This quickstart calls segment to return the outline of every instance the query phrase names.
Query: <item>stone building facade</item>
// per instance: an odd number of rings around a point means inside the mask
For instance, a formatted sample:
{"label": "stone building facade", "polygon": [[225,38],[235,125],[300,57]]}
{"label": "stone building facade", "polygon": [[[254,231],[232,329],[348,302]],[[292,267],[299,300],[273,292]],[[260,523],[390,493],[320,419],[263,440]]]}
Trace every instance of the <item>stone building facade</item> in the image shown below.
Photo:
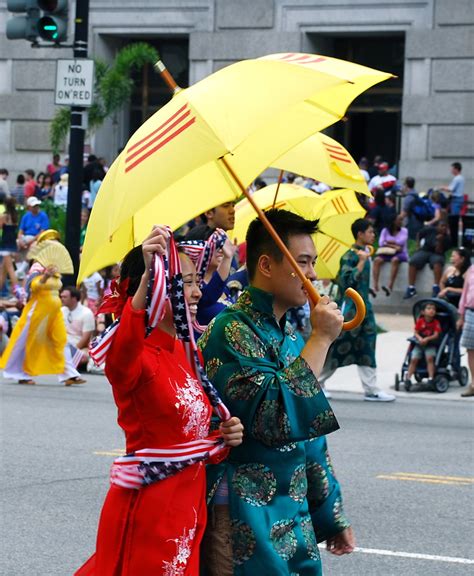
{"label": "stone building facade", "polygon": [[[332,133],[357,156],[382,152],[393,163],[397,163],[400,176],[415,175],[420,189],[448,181],[450,163],[456,160],[463,162],[469,192],[473,195],[474,152],[474,1],[468,0],[269,0],[90,0],[89,54],[110,61],[121,46],[140,39],[156,43],[171,70],[175,67],[191,84],[212,72],[237,60],[278,52],[308,52],[351,58],[398,74],[398,79],[368,95],[350,109],[347,122],[335,128]],[[50,158],[48,123],[54,112],[55,59],[72,57],[71,49],[32,48],[25,40],[6,40],[5,23],[9,16],[5,0],[0,0],[0,163],[13,174],[26,168],[43,169]],[[145,76],[137,76],[133,102],[119,116],[107,122],[90,140],[91,150],[111,161],[137,124],[155,109],[166,96],[148,71],[146,96],[142,83]]]}

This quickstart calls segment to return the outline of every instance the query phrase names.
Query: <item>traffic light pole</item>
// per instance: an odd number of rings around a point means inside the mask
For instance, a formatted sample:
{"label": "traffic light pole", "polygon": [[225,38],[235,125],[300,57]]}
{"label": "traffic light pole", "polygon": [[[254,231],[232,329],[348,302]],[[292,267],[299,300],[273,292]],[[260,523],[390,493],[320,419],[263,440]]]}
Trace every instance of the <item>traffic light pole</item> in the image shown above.
{"label": "traffic light pole", "polygon": [[[87,123],[86,109],[82,107],[72,106],[71,111],[70,143],[69,152],[69,178],[66,223],[66,246],[71,256],[74,266],[74,275],[66,276],[63,281],[66,284],[75,284],[79,267],[82,201],[83,181],[83,161],[85,134]],[[88,58],[88,30],[89,0],[77,0],[76,5],[74,44],[74,58]]]}

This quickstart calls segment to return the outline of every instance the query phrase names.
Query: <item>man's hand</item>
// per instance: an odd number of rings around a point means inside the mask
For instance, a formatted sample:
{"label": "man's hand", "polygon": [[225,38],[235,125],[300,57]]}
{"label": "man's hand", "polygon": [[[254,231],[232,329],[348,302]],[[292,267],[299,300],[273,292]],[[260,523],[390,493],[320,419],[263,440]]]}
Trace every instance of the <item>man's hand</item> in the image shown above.
{"label": "man's hand", "polygon": [[335,555],[340,555],[349,554],[353,552],[355,547],[355,538],[353,532],[352,527],[348,527],[343,531],[339,533],[335,536],[327,539],[327,551]]}
{"label": "man's hand", "polygon": [[237,249],[237,247],[234,243],[233,244],[229,238],[226,238],[225,242],[222,248],[223,256],[228,259],[232,260]]}
{"label": "man's hand", "polygon": [[370,255],[369,252],[368,252],[364,250],[357,250],[356,252],[359,258],[359,262],[366,262]]}
{"label": "man's hand", "polygon": [[328,296],[323,296],[311,312],[310,317],[312,328],[312,336],[317,337],[315,338],[326,340],[331,343],[338,337],[342,329],[344,319],[342,314],[336,303],[330,300]]}
{"label": "man's hand", "polygon": [[244,428],[239,418],[235,417],[231,417],[230,419],[224,422],[220,425],[219,429],[224,440],[226,446],[233,447],[239,446],[242,442],[243,438],[243,432]]}

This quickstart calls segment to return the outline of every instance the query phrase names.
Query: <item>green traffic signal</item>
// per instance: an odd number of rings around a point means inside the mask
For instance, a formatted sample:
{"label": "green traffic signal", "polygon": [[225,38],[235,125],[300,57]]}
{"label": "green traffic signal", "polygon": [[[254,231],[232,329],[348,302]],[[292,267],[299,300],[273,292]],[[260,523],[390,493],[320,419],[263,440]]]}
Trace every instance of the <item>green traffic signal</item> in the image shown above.
{"label": "green traffic signal", "polygon": [[38,23],[38,34],[42,39],[50,41],[57,42],[65,37],[65,32],[67,31],[67,27],[63,21],[54,17],[50,16],[43,16]]}
{"label": "green traffic signal", "polygon": [[43,39],[47,41],[58,42],[65,40],[67,37],[68,15],[68,0],[38,0],[38,6],[43,11],[43,15],[38,22],[38,35]]}
{"label": "green traffic signal", "polygon": [[36,42],[38,36],[44,40],[50,42],[59,43],[67,39],[68,19],[68,0],[7,0],[7,10],[15,14],[24,13],[22,16],[16,16],[8,20],[6,24],[6,34],[8,39],[26,39],[32,42]]}

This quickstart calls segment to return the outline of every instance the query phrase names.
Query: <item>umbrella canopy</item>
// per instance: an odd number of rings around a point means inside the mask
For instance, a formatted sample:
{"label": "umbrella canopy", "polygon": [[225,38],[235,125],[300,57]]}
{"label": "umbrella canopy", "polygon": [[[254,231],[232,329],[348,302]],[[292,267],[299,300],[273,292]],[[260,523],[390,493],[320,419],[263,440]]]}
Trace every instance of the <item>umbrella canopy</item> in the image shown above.
{"label": "umbrella canopy", "polygon": [[[351,229],[352,222],[365,216],[365,209],[360,205],[354,192],[346,189],[329,191],[319,195],[303,187],[292,184],[281,184],[279,190],[275,207],[285,209],[298,214],[310,220],[319,219],[318,232],[313,236],[318,256],[315,269],[318,278],[325,279],[335,278],[339,270],[341,257],[350,248],[354,241]],[[249,224],[255,217],[255,211],[246,198],[237,203],[235,213],[236,225],[230,236],[240,242],[244,241]],[[264,210],[272,209],[277,185],[273,184],[257,191],[252,196],[257,205]]]}
{"label": "umbrella canopy", "polygon": [[257,59],[242,61],[221,70],[185,90],[181,91],[137,130],[110,169],[100,188],[90,219],[82,256],[79,281],[98,269],[120,260],[129,249],[143,240],[142,225],[145,221],[154,223],[163,222],[176,227],[206,210],[224,202],[237,199],[248,184],[277,158],[304,139],[340,119],[354,98],[373,85],[388,78],[389,74],[333,58],[304,54],[276,54]]}
{"label": "umbrella canopy", "polygon": [[307,138],[285,153],[272,163],[273,167],[315,179],[334,188],[347,188],[371,196],[367,184],[357,164],[347,150],[335,140],[322,133],[316,133]]}

